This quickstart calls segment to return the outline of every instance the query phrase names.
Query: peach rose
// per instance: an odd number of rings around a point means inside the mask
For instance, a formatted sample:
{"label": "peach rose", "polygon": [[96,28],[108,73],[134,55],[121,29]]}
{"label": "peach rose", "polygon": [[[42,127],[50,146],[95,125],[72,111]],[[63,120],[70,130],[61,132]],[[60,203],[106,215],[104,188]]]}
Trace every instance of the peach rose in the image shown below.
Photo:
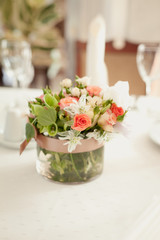
{"label": "peach rose", "polygon": [[60,109],[64,109],[65,107],[69,106],[73,103],[75,103],[75,100],[78,101],[78,98],[74,97],[67,97],[60,99],[59,105],[60,107]]}
{"label": "peach rose", "polygon": [[99,96],[99,95],[102,90],[100,87],[96,86],[87,86],[87,88],[86,88],[90,96]]}
{"label": "peach rose", "polygon": [[91,118],[86,114],[76,114],[74,117],[74,125],[70,127],[73,129],[78,131],[82,131],[89,127],[90,125],[91,127]]}
{"label": "peach rose", "polygon": [[120,116],[124,114],[124,111],[122,107],[117,107],[117,106],[114,102],[111,107],[112,114],[113,113],[114,113],[116,117]]}
{"label": "peach rose", "polygon": [[98,121],[99,127],[100,125],[102,129],[106,131],[110,131],[110,133],[113,129],[113,125],[117,124],[116,123],[116,117],[114,113],[111,113],[113,112],[109,109],[102,115],[101,115]]}

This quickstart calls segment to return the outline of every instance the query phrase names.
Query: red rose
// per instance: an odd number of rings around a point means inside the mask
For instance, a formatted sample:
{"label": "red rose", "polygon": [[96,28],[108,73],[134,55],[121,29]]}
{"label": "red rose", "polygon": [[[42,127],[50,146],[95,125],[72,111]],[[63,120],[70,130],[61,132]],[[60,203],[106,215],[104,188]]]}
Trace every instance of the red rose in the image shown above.
{"label": "red rose", "polygon": [[82,131],[86,129],[87,127],[91,126],[91,119],[88,115],[84,114],[76,114],[74,117],[74,125],[70,127],[73,129],[74,129],[78,131]]}
{"label": "red rose", "polygon": [[124,114],[124,111],[122,107],[117,107],[117,106],[114,102],[111,107],[112,114],[113,112],[116,116],[117,117]]}

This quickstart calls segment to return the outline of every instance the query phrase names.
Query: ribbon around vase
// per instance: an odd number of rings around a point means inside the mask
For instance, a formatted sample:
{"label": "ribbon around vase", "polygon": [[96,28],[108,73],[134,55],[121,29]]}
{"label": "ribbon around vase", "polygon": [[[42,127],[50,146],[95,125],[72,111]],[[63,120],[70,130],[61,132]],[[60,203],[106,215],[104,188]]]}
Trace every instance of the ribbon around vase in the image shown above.
{"label": "ribbon around vase", "polygon": [[[47,150],[55,152],[69,153],[67,144],[65,145],[63,144],[67,143],[67,140],[62,140],[50,137],[45,136],[42,134],[37,134],[37,132],[36,130],[35,140],[40,147]],[[89,139],[83,139],[79,142],[81,142],[81,144],[76,146],[76,149],[71,153],[76,153],[87,152],[95,150],[103,146],[105,144],[98,144],[97,140],[96,140],[93,138]],[[20,156],[30,141],[27,141],[26,139],[21,143],[20,148]]]}

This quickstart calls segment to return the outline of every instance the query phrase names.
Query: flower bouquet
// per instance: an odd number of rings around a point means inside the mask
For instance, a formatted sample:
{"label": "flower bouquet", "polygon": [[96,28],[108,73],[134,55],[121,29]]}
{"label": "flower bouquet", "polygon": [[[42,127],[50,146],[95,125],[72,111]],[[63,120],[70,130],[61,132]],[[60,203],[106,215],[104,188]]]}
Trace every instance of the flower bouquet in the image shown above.
{"label": "flower bouquet", "polygon": [[128,82],[117,82],[113,87],[108,87],[104,90],[97,86],[88,85],[89,79],[87,76],[82,78],[76,77],[74,84],[70,79],[65,79],[60,82],[61,90],[57,93],[53,93],[50,88],[43,89],[43,94],[28,103],[29,108],[28,121],[26,125],[26,139],[21,145],[20,152],[22,152],[31,139],[35,138],[37,145],[37,149],[38,157],[36,165],[37,171],[44,176],[55,181],[64,182],[83,182],[92,179],[101,174],[103,167],[104,143],[109,140],[112,133],[117,132],[117,127],[123,120],[128,110],[129,94]]}

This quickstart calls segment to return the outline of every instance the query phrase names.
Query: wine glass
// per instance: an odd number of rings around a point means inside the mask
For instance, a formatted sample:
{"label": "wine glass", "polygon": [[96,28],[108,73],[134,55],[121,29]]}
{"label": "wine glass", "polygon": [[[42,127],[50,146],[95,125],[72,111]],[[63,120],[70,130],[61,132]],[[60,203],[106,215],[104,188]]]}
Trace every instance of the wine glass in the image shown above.
{"label": "wine glass", "polygon": [[0,44],[1,55],[0,53],[1,59],[1,61],[3,76],[9,79],[12,86],[15,87],[19,88],[24,87],[28,87],[31,82],[32,82],[34,75],[34,71],[32,63],[32,55],[31,48],[29,43],[25,41],[11,40],[3,39]]}
{"label": "wine glass", "polygon": [[149,96],[151,92],[151,85],[153,81],[159,79],[160,77],[160,46],[156,44],[141,44],[138,46],[136,60],[139,73],[143,81],[145,82],[146,86],[146,95]]}

